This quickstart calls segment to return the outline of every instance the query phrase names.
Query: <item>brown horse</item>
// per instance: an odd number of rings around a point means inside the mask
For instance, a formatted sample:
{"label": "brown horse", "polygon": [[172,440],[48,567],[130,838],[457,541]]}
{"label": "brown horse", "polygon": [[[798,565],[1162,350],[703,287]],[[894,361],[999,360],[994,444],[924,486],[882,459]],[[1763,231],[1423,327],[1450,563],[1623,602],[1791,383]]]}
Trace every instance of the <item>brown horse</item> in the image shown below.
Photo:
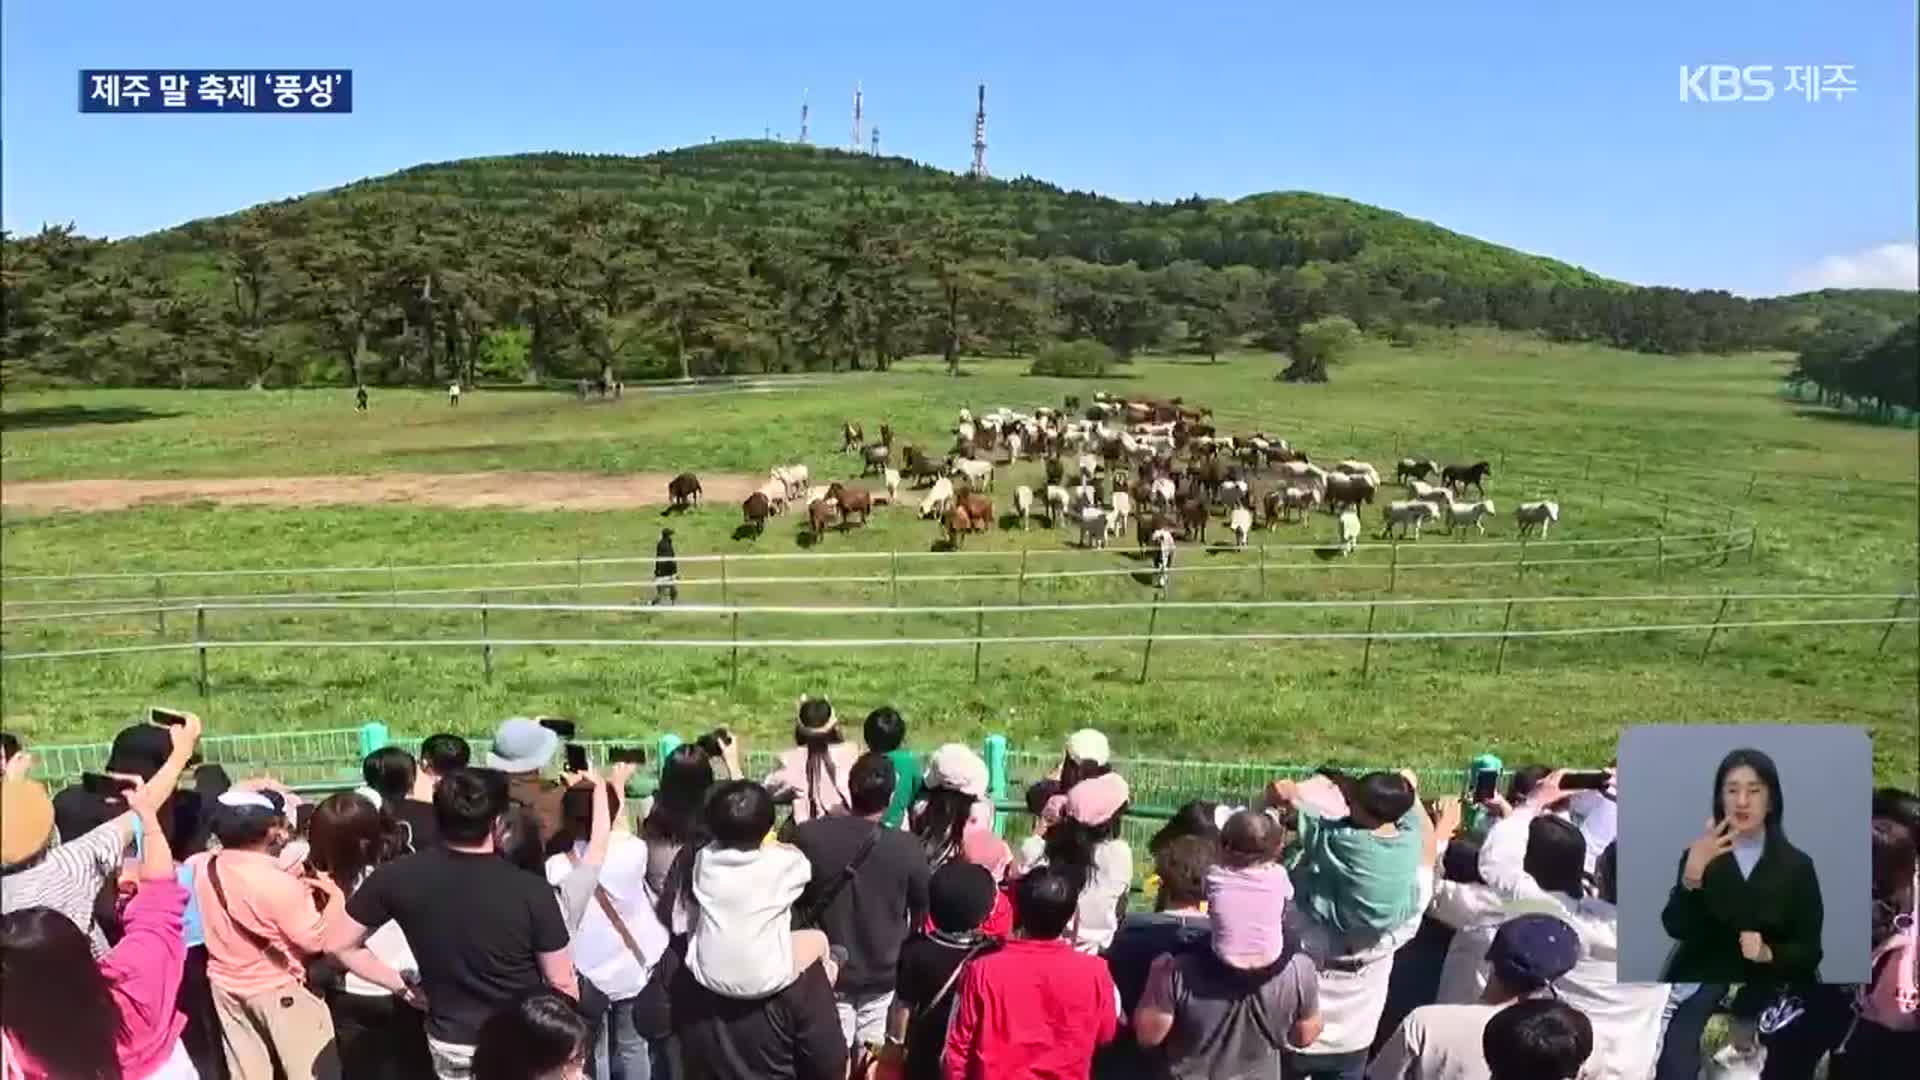
{"label": "brown horse", "polygon": [[699,479],[693,474],[688,472],[680,474],[671,480],[668,486],[668,491],[671,507],[680,510],[685,510],[701,498],[702,488]]}
{"label": "brown horse", "polygon": [[764,531],[766,521],[771,514],[771,505],[764,493],[754,492],[742,503],[744,522],[756,535]]}
{"label": "brown horse", "polygon": [[950,550],[961,550],[965,535],[972,530],[972,522],[965,509],[956,503],[943,518],[943,524]]}
{"label": "brown horse", "polygon": [[808,505],[808,517],[812,539],[817,542],[831,524],[839,505],[831,498],[823,498]]}
{"label": "brown horse", "polygon": [[957,493],[955,503],[966,511],[971,523],[973,531],[985,531],[990,528],[993,518],[992,502],[983,496],[967,491]]}
{"label": "brown horse", "polygon": [[1187,539],[1204,542],[1206,538],[1206,529],[1210,516],[1208,502],[1202,498],[1194,498],[1182,503],[1179,508],[1180,519]]}
{"label": "brown horse", "polygon": [[872,493],[864,489],[849,488],[838,481],[829,486],[826,500],[835,503],[838,507],[842,524],[846,525],[853,514],[858,513],[861,519],[861,524],[865,524],[870,516],[872,504]]}

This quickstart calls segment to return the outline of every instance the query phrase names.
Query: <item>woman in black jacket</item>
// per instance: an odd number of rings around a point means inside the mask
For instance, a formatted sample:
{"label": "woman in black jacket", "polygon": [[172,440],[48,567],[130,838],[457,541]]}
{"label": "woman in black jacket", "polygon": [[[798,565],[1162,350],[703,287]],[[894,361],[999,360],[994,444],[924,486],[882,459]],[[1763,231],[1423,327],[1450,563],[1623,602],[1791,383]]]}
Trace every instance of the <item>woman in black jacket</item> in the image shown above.
{"label": "woman in black jacket", "polygon": [[1663,981],[1684,983],[1792,984],[1817,982],[1822,951],[1823,906],[1818,878],[1811,858],[1788,842],[1782,824],[1784,800],[1775,763],[1759,750],[1739,749],[1728,754],[1719,765],[1714,782],[1713,814],[1703,834],[1682,854],[1677,878],[1662,914],[1663,928],[1678,944],[1668,962]]}

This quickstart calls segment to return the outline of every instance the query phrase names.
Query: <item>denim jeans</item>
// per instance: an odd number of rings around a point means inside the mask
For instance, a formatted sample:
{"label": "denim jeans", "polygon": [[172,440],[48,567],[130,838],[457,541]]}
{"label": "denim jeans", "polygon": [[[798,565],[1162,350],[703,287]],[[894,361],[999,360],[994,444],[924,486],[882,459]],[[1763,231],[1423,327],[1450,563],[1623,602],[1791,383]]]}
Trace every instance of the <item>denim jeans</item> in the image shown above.
{"label": "denim jeans", "polygon": [[595,1080],[652,1080],[652,1047],[635,1030],[632,998],[614,1001],[599,1029],[593,1056]]}
{"label": "denim jeans", "polygon": [[1701,1040],[1707,1023],[1726,994],[1727,986],[1720,984],[1701,984],[1692,995],[1682,1000],[1677,996],[1685,983],[1675,987],[1670,998],[1655,1080],[1697,1080],[1701,1066]]}

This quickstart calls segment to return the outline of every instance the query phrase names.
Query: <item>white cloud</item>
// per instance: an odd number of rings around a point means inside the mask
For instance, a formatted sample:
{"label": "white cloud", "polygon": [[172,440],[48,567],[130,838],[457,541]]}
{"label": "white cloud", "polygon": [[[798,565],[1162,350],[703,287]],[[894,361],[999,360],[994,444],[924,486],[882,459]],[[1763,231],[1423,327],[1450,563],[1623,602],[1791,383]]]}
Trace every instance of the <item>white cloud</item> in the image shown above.
{"label": "white cloud", "polygon": [[1790,279],[1794,291],[1808,291],[1829,288],[1873,288],[1913,290],[1920,286],[1920,245],[1906,242],[1885,244],[1851,253],[1825,256],[1812,265],[1795,272]]}

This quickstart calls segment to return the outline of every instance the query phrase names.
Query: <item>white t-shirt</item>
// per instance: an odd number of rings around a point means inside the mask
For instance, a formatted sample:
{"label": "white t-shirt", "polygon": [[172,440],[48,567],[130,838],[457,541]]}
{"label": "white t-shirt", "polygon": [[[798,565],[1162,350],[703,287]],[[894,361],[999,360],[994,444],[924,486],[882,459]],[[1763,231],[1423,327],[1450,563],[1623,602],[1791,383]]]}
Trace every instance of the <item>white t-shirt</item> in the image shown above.
{"label": "white t-shirt", "polygon": [[686,959],[687,969],[703,987],[723,996],[746,1000],[774,994],[794,982],[791,909],[811,879],[811,864],[797,848],[776,844],[745,852],[711,847],[702,849],[694,860],[691,885],[696,908]]}
{"label": "white t-shirt", "polygon": [[1386,1042],[1367,1070],[1367,1080],[1488,1080],[1491,1074],[1484,1057],[1483,1036],[1489,1018],[1505,1006],[1477,1004],[1456,1005],[1436,1004],[1415,1008]]}
{"label": "white t-shirt", "polygon": [[[629,950],[596,900],[589,903],[571,944],[575,966],[610,998],[617,1001],[634,997],[642,990],[654,964],[667,947],[668,939],[655,914],[652,894],[646,889],[647,844],[630,834],[616,833],[610,836],[607,856],[598,880],[641,952],[639,959]],[[545,869],[550,883],[559,886],[572,871],[574,864],[564,853],[548,858]],[[573,849],[576,857],[584,855],[584,842]]]}
{"label": "white t-shirt", "polygon": [[1493,935],[1504,920],[1525,911],[1545,911],[1569,922],[1581,940],[1581,954],[1573,969],[1554,984],[1558,997],[1587,1016],[1593,1026],[1594,1048],[1582,1075],[1590,1080],[1641,1080],[1653,1072],[1669,989],[1664,983],[1620,983],[1617,978],[1618,918],[1614,905],[1598,898],[1574,898],[1544,890],[1522,867],[1531,820],[1537,811],[1524,806],[1489,830],[1480,855],[1481,876],[1507,901],[1502,909],[1455,938],[1443,972],[1438,1001],[1459,1003],[1477,1000],[1486,980],[1484,957]]}
{"label": "white t-shirt", "polygon": [[[1120,899],[1130,890],[1133,867],[1130,846],[1123,840],[1116,838],[1104,841],[1094,848],[1092,872],[1080,895],[1077,907],[1077,920],[1073,942],[1076,950],[1085,953],[1098,953],[1109,947],[1118,928]],[[1029,866],[1045,865],[1047,861],[1043,851]]]}

